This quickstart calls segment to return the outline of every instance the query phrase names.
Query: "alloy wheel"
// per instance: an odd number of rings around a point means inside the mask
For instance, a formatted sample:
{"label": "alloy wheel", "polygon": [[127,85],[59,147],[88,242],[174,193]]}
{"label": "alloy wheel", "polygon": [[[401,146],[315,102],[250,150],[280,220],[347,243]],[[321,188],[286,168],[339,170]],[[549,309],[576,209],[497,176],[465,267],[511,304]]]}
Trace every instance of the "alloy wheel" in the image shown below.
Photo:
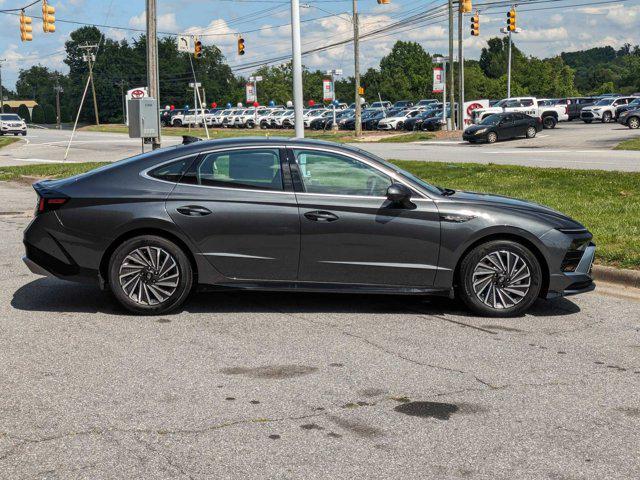
{"label": "alloy wheel", "polygon": [[640,128],[640,119],[636,117],[631,117],[633,118],[629,119],[628,124],[629,128],[633,129],[637,129]]}
{"label": "alloy wheel", "polygon": [[527,138],[534,138],[536,135],[536,129],[533,127],[529,127],[526,134]]}
{"label": "alloy wheel", "polygon": [[474,269],[472,279],[474,292],[479,300],[489,307],[495,309],[507,309],[515,306],[525,298],[531,286],[531,272],[527,263],[516,253],[506,250],[498,250],[488,254],[479,261]]}
{"label": "alloy wheel", "polygon": [[120,266],[118,275],[120,286],[126,295],[133,301],[141,305],[150,306],[162,303],[169,299],[177,290],[180,279],[180,270],[174,257],[165,249],[155,246],[148,246],[138,248],[132,251],[125,257]]}

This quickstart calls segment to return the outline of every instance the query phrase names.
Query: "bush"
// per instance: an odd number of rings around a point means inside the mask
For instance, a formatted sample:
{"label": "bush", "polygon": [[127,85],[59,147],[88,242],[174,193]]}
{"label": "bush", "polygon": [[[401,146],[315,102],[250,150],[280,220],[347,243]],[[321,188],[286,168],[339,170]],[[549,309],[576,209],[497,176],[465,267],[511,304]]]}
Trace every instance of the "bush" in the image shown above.
{"label": "bush", "polygon": [[32,110],[32,122],[35,124],[43,124],[45,123],[45,119],[44,110],[41,105],[36,105]]}
{"label": "bush", "polygon": [[29,111],[25,104],[21,104],[18,108],[17,113],[26,123],[31,123],[31,116]]}
{"label": "bush", "polygon": [[56,122],[56,113],[55,109],[53,105],[48,104],[44,106],[44,115],[45,123],[48,124],[55,124]]}

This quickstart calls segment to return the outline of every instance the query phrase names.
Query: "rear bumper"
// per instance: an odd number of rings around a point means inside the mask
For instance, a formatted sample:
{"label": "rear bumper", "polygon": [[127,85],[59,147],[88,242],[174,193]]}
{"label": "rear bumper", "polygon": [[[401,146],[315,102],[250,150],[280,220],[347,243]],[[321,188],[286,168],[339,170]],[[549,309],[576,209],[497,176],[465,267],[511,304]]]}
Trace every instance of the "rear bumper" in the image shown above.
{"label": "rear bumper", "polygon": [[36,263],[25,255],[21,258],[25,264],[31,272],[37,275],[44,276],[53,276],[53,274],[48,271],[44,268]]}

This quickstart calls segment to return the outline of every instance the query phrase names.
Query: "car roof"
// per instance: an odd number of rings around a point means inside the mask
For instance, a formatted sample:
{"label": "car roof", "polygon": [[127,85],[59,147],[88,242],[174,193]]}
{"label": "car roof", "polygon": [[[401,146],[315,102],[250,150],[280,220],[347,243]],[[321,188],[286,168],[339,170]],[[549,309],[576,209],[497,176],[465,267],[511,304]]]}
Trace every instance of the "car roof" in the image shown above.
{"label": "car roof", "polygon": [[199,141],[185,145],[179,145],[172,151],[181,155],[200,152],[208,150],[212,148],[226,147],[247,146],[263,145],[267,146],[271,144],[280,146],[301,147],[307,146],[310,147],[317,146],[337,148],[361,152],[361,150],[347,145],[337,144],[334,142],[312,139],[277,137],[243,137],[239,138],[231,138]]}

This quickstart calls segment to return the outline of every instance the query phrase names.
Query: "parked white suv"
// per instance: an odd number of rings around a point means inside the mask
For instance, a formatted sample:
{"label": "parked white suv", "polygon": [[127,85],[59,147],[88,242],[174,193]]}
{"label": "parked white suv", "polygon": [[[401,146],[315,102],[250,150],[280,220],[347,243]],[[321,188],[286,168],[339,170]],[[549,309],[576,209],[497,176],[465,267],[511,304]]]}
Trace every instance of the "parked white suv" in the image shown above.
{"label": "parked white suv", "polygon": [[190,126],[203,125],[206,121],[208,125],[212,125],[214,114],[209,113],[209,111],[198,109],[196,114],[196,109],[191,109],[186,112],[182,111],[174,115],[171,120],[171,126],[178,127],[192,125]]}
{"label": "parked white suv", "polygon": [[604,123],[614,121],[616,118],[616,109],[631,102],[638,97],[629,96],[631,97],[606,97],[599,100],[594,104],[583,108],[580,113],[580,119],[589,124],[593,121],[600,121]]}
{"label": "parked white suv", "polygon": [[384,118],[379,121],[377,126],[378,130],[402,130],[404,127],[404,123],[407,119],[412,118],[422,112],[418,108],[413,110],[406,110],[399,113],[391,117]]}
{"label": "parked white suv", "polygon": [[507,112],[520,112],[542,120],[543,128],[555,128],[556,124],[561,121],[568,121],[569,117],[566,105],[541,105],[535,97],[514,97],[501,100],[492,107],[476,109],[472,114],[474,123],[478,124],[486,117],[493,114]]}
{"label": "parked white suv", "polygon": [[16,114],[0,114],[0,135],[10,134],[26,136],[27,132],[27,127],[25,121],[21,117]]}

